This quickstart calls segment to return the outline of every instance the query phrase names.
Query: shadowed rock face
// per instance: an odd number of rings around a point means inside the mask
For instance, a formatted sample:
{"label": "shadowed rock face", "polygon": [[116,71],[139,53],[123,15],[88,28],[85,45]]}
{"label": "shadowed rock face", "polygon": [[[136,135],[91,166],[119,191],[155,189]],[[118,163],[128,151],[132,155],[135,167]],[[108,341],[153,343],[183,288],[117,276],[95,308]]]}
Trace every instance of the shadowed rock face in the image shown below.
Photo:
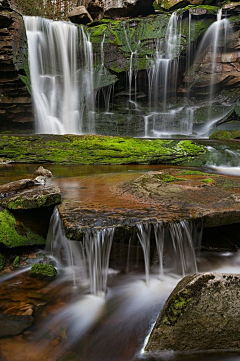
{"label": "shadowed rock face", "polygon": [[85,7],[91,16],[94,20],[100,20],[104,17],[111,18],[122,17],[135,16],[133,17],[140,16],[147,16],[155,13],[153,5],[153,0],[94,0],[82,0],[81,5]]}
{"label": "shadowed rock face", "polygon": [[166,302],[165,306],[161,312],[149,339],[146,350],[151,353],[167,350],[183,351],[196,350],[235,350],[240,348],[239,326],[240,318],[240,292],[239,288],[240,282],[240,275],[234,274],[226,274],[204,273],[185,277],[176,287]]}
{"label": "shadowed rock face", "polygon": [[1,116],[0,127],[10,129],[18,122],[20,129],[30,125],[28,123],[33,121],[32,107],[31,102],[31,97],[26,86],[27,83],[30,90],[30,82],[28,72],[27,45],[25,29],[22,16],[12,9],[12,8],[7,0],[0,2],[0,118]]}

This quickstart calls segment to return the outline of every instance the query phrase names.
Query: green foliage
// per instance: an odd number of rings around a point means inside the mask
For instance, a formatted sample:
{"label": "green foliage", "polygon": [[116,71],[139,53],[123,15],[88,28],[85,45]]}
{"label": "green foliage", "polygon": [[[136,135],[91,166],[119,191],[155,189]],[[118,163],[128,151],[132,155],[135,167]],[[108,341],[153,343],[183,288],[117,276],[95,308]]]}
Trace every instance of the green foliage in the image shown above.
{"label": "green foliage", "polygon": [[19,266],[20,261],[20,257],[18,256],[16,256],[13,262],[12,267],[14,268],[18,268]]}
{"label": "green foliage", "polygon": [[30,273],[31,276],[41,279],[51,279],[57,276],[57,270],[51,265],[39,263],[35,263],[31,268]]}
{"label": "green foliage", "polygon": [[12,214],[6,210],[2,210],[0,213],[0,243],[9,248],[12,248],[21,246],[36,245],[36,244],[41,245],[45,244],[45,240],[40,236],[32,232],[29,228],[25,227],[22,223],[16,221],[16,220]]}
{"label": "green foliage", "polygon": [[160,174],[156,176],[160,181],[168,183],[172,182],[183,181],[187,181],[184,179],[180,178],[170,175],[164,174]]}

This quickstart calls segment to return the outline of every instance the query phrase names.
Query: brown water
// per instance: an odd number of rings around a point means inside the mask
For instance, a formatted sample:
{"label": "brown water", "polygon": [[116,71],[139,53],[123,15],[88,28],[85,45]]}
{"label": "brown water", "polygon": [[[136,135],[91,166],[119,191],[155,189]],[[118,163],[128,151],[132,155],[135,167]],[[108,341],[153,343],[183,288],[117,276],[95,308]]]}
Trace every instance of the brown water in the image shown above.
{"label": "brown water", "polygon": [[[112,273],[108,279],[108,290],[106,299],[86,294],[84,287],[73,287],[72,278],[60,273],[57,280],[49,283],[36,280],[29,277],[27,272],[22,274],[16,273],[14,277],[0,283],[0,310],[6,314],[23,315],[24,312],[33,313],[34,317],[34,324],[20,335],[0,339],[0,361],[118,361],[142,360],[177,361],[240,361],[240,353],[206,353],[178,355],[171,352],[155,356],[146,356],[140,352],[145,339],[165,300],[180,278],[176,277],[165,277],[160,281],[153,272],[151,276],[149,287],[145,285],[143,268],[139,267],[129,273]],[[123,181],[134,179],[145,171],[162,169],[166,167],[153,166],[70,166],[46,165],[52,171],[55,177],[55,181],[60,187],[63,193],[63,197],[67,195],[72,201],[80,199],[96,206],[96,197],[99,208],[105,205],[117,205],[110,191],[112,180]],[[202,254],[198,261],[199,271],[212,270],[238,272],[240,262],[238,254]],[[7,165],[0,167],[0,184],[32,175],[37,165]],[[41,254],[26,256],[26,265],[37,257],[42,258]],[[124,202],[119,205],[124,209]],[[115,264],[110,264],[113,269]]]}

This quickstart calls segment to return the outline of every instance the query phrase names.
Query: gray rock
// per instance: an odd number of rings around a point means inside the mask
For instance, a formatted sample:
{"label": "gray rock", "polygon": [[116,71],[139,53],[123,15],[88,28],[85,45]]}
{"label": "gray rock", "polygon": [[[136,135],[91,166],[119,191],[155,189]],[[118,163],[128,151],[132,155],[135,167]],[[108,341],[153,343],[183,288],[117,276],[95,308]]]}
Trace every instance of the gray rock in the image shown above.
{"label": "gray rock", "polygon": [[31,179],[22,179],[20,180],[11,182],[0,186],[0,199],[4,197],[12,195],[27,188],[32,187],[35,185],[34,181]]}
{"label": "gray rock", "polygon": [[85,25],[93,21],[92,17],[91,16],[88,12],[86,8],[84,6],[80,6],[75,8],[68,14],[68,18],[73,22],[79,24],[83,24]]}
{"label": "gray rock", "polygon": [[1,199],[0,200],[0,205],[5,208],[13,210],[20,209],[33,209],[50,206],[55,205],[61,203],[61,196],[60,189],[56,186],[50,183],[45,185],[39,185],[39,186],[24,190],[14,195],[7,196]]}
{"label": "gray rock", "polygon": [[34,177],[41,176],[45,176],[49,178],[52,178],[53,176],[51,171],[47,169],[46,169],[42,166],[40,166],[33,174]]}
{"label": "gray rock", "polygon": [[166,350],[184,351],[195,350],[240,350],[240,344],[240,275],[232,274],[202,273],[185,277],[176,287],[166,302],[164,307],[159,316],[146,347],[147,352],[154,353]]}

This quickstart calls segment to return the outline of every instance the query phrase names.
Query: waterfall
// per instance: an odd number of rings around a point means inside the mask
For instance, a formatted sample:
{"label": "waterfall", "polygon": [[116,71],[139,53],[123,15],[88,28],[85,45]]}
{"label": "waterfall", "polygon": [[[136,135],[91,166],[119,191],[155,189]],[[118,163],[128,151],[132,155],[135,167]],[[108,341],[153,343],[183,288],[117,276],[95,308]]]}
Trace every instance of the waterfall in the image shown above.
{"label": "waterfall", "polygon": [[177,84],[178,62],[178,57],[180,49],[181,39],[181,31],[179,30],[178,17],[176,12],[173,12],[169,20],[169,21],[165,36],[165,41],[163,42],[159,40],[157,41],[156,52],[156,56],[154,64],[150,72],[148,72],[149,80],[150,96],[154,97],[152,102],[150,99],[150,103],[154,105],[154,109],[158,110],[159,99],[162,103],[162,108],[164,112],[167,108],[167,101],[168,93],[170,92],[174,94],[176,93]]}
{"label": "waterfall", "polygon": [[197,273],[197,266],[195,252],[195,248],[199,248],[201,242],[200,238],[202,233],[197,232],[196,226],[195,226],[189,221],[184,220],[179,222],[171,222],[165,226],[162,222],[160,222],[153,224],[144,222],[137,224],[138,232],[137,234],[144,254],[146,281],[147,285],[149,284],[150,274],[150,251],[151,231],[154,230],[157,254],[157,258],[159,266],[159,277],[161,278],[167,274],[174,274],[181,275],[183,278],[186,274]]}
{"label": "waterfall", "polygon": [[105,295],[107,288],[107,281],[109,262],[110,254],[113,238],[114,232],[114,228],[107,228],[103,229],[89,229],[84,236],[84,246],[87,258],[90,283],[91,294],[98,296]]}
{"label": "waterfall", "polygon": [[[88,121],[87,132],[95,132],[94,119],[94,106],[92,49],[92,45],[89,40],[82,27],[79,27],[80,35],[77,27],[70,23],[59,21],[53,21],[36,17],[24,17],[28,43],[29,64],[30,72],[32,95],[35,112],[36,124],[36,132],[41,133],[58,134],[71,133],[78,134],[83,132],[83,113],[86,107]],[[80,44],[80,49],[83,48],[79,59],[79,42]],[[78,69],[81,64],[81,70]]]}

